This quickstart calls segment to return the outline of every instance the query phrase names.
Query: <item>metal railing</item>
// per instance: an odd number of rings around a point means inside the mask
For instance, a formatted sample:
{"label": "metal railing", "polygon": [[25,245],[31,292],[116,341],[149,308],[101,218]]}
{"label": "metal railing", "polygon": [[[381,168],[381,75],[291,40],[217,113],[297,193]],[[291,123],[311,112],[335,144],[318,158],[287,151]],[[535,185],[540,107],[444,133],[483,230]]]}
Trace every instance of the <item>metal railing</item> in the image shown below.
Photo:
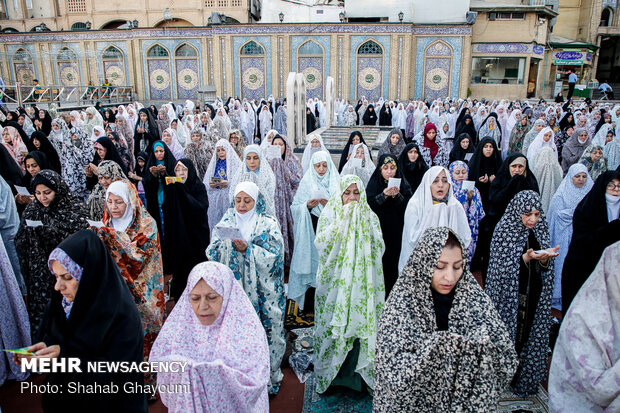
{"label": "metal railing", "polygon": [[91,105],[98,101],[110,104],[125,102],[129,102],[135,99],[134,86],[96,86],[88,85],[66,86],[62,85],[30,86],[21,85],[19,82],[13,85],[0,85],[0,102],[5,103],[12,103],[22,106],[23,104],[50,103],[57,103],[59,107],[66,106],[80,106]]}

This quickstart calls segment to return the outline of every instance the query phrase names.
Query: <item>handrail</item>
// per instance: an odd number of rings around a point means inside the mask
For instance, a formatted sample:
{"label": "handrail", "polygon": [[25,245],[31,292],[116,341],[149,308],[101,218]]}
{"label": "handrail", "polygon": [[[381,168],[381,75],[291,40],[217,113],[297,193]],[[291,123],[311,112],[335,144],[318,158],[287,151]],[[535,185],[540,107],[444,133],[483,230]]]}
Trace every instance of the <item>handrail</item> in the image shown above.
{"label": "handrail", "polygon": [[93,104],[95,100],[100,100],[104,103],[118,103],[133,100],[134,92],[134,87],[126,85],[116,86],[105,86],[83,85],[70,86],[62,85],[44,85],[28,86],[17,83],[10,85],[2,85],[0,88],[0,103],[15,103],[21,106],[29,103],[56,102],[61,106],[70,104],[81,106]]}

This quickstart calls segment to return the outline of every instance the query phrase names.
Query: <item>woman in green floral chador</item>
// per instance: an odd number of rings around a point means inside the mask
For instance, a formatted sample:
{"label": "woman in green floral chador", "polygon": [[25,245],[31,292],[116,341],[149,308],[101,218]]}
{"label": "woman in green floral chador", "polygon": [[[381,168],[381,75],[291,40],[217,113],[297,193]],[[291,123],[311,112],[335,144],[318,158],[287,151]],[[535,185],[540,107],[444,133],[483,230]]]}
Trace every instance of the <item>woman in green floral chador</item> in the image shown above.
{"label": "woman in green floral chador", "polygon": [[385,293],[382,263],[382,256],[385,248],[378,218],[368,205],[364,185],[359,177],[352,175],[344,175],[341,180],[338,193],[329,200],[319,220],[315,242],[319,255],[319,264],[316,277],[317,286],[316,295],[315,333],[314,337],[316,353],[315,368],[317,379],[317,392],[322,393],[331,385],[347,386],[361,392],[363,385],[362,380],[370,390],[374,385],[373,371],[378,320],[385,301]]}

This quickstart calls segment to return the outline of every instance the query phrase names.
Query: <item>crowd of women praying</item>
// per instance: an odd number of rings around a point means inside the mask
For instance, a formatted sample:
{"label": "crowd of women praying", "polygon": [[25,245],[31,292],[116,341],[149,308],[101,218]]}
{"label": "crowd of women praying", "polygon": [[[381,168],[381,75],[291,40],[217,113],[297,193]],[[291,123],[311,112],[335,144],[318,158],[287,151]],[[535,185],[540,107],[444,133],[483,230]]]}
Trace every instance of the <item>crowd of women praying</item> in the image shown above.
{"label": "crowd of women praying", "polygon": [[[314,321],[312,364],[317,393],[324,394],[345,388],[371,395],[376,412],[492,411],[504,390],[521,397],[534,396],[547,378],[551,411],[620,411],[619,362],[620,264],[620,107],[602,103],[452,100],[420,101],[334,102],[334,122],[351,130],[336,164],[317,130],[327,126],[327,104],[309,99],[306,108],[308,135],[301,156],[297,156],[286,131],[286,102],[272,97],[258,102],[234,99],[144,107],[140,102],[104,109],[99,105],[63,114],[32,107],[1,111],[0,180],[0,340],[4,349],[28,348],[29,354],[0,356],[0,381],[28,379],[18,364],[25,358],[77,357],[83,361],[186,361],[189,367],[182,373],[49,373],[44,380],[51,384],[112,382],[191,386],[191,392],[128,393],[83,395],[43,394],[44,411],[87,411],[96,405],[111,411],[147,412],[148,402],[160,398],[171,412],[265,412],[282,384],[287,344],[286,304],[298,306],[300,317]],[[357,125],[392,127],[383,142],[367,142]]]}

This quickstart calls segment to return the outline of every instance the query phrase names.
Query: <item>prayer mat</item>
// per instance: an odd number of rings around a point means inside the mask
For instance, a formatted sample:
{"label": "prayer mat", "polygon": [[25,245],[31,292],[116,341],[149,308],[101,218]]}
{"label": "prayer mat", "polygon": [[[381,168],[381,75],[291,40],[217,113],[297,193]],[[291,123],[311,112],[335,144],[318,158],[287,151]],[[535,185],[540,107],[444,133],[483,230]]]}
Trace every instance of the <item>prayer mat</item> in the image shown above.
{"label": "prayer mat", "polygon": [[548,394],[541,385],[537,395],[526,398],[521,398],[508,391],[503,393],[498,401],[497,410],[498,413],[548,413]]}
{"label": "prayer mat", "polygon": [[314,375],[310,375],[305,384],[303,413],[341,413],[372,413],[372,398],[369,394],[357,392],[353,390],[342,387],[327,390],[324,394],[318,394],[315,390],[315,379]]}
{"label": "prayer mat", "polygon": [[298,303],[292,300],[287,299],[286,311],[285,320],[285,327],[288,329],[305,328],[314,326],[314,313],[305,313],[299,309]]}

